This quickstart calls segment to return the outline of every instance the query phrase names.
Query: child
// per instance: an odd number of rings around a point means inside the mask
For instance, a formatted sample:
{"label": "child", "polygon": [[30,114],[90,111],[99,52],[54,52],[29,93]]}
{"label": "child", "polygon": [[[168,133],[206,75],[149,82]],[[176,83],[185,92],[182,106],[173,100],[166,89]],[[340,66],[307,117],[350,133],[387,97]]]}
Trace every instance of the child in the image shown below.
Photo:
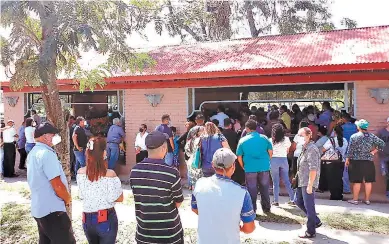
{"label": "child", "polygon": [[177,133],[177,128],[172,126],[171,128],[173,135],[174,148],[173,157],[173,166],[179,169],[179,163],[180,165],[179,158],[179,143],[178,141],[179,137]]}

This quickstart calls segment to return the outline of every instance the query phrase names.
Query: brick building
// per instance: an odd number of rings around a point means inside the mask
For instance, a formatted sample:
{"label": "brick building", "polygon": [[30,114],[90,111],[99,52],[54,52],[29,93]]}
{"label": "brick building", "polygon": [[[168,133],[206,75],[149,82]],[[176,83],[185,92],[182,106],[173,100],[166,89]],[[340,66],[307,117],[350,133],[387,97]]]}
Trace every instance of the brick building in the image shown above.
{"label": "brick building", "polygon": [[[118,169],[123,178],[127,177],[135,161],[132,145],[140,124],[145,122],[151,130],[159,124],[161,115],[165,113],[171,114],[172,122],[182,132],[187,117],[205,101],[240,100],[243,93],[273,91],[292,91],[296,93],[303,90],[311,90],[315,91],[332,90],[344,91],[342,97],[344,108],[352,112],[355,117],[368,119],[371,123],[371,132],[385,125],[385,121],[389,114],[389,104],[385,99],[389,90],[389,26],[376,27],[282,36],[269,36],[220,42],[200,43],[185,45],[161,47],[148,51],[156,62],[156,66],[135,74],[106,78],[107,85],[102,89],[95,89],[94,96],[108,91],[112,93],[101,97],[103,105],[116,104],[116,110],[125,117],[128,150],[126,163]],[[23,117],[33,104],[32,94],[39,93],[39,89],[27,87],[20,91],[10,91],[8,82],[3,82],[2,87],[5,99],[5,119],[11,118],[15,120],[17,125],[21,124]],[[72,80],[57,80],[62,94],[78,94]],[[384,179],[377,173],[377,182],[374,187],[375,192],[384,192]],[[145,95],[162,95],[160,103],[153,107]],[[7,101],[7,97],[18,97],[18,103],[12,108]]]}

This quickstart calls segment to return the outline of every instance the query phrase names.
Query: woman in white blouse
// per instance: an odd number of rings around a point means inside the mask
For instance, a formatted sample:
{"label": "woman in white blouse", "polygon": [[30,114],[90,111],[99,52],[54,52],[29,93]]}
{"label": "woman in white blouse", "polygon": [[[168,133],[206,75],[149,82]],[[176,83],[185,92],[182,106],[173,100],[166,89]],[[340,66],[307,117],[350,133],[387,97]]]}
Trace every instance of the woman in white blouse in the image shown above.
{"label": "woman in white blouse", "polygon": [[[345,157],[348,146],[348,142],[343,136],[343,131],[342,126],[338,125],[334,127],[334,133],[335,137],[331,137],[323,146],[322,152],[330,156],[337,153],[337,160],[326,161],[322,160],[326,165],[325,170],[328,171],[324,174],[327,178],[328,186],[330,193],[330,200],[343,200],[343,182],[342,178],[345,165]],[[330,158],[329,156],[324,158]]]}
{"label": "woman in white blouse", "polygon": [[35,145],[34,133],[35,133],[36,126],[35,121],[31,118],[27,118],[25,124],[26,127],[24,133],[25,131],[25,136],[26,140],[25,149],[27,154],[30,152]]}
{"label": "woman in white blouse", "polygon": [[99,243],[115,243],[118,230],[118,219],[114,207],[116,202],[123,202],[123,193],[120,180],[114,171],[107,168],[106,153],[106,140],[100,136],[89,140],[86,152],[86,167],[80,168],[77,175],[77,182],[79,189],[79,195],[83,202],[83,226],[84,232],[90,244]]}
{"label": "woman in white blouse", "polygon": [[147,125],[142,123],[139,129],[139,132],[136,137],[135,143],[136,159],[136,163],[138,163],[142,161],[146,158],[148,157],[148,152],[145,143],[145,138],[146,138],[148,134],[147,129]]}
{"label": "woman in white blouse", "polygon": [[279,204],[280,176],[283,181],[290,198],[289,205],[294,205],[294,192],[291,186],[291,183],[289,179],[289,167],[288,163],[287,156],[289,152],[289,148],[291,147],[291,142],[289,138],[285,136],[285,132],[284,127],[278,123],[273,125],[272,130],[272,136],[271,140],[273,147],[273,156],[271,160],[271,173],[273,184],[273,192],[274,200],[272,204],[274,206],[279,206]]}

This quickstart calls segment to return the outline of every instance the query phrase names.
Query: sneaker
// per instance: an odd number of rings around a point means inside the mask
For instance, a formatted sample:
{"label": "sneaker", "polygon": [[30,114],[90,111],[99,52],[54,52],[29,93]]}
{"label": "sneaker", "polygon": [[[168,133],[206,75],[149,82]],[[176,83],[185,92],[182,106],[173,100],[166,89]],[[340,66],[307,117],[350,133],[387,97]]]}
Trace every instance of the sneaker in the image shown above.
{"label": "sneaker", "polygon": [[317,226],[314,227],[319,228],[322,226],[322,222],[319,223],[315,225]]}
{"label": "sneaker", "polygon": [[363,201],[364,204],[369,205],[371,204],[371,202],[367,200],[368,201]]}
{"label": "sneaker", "polygon": [[274,206],[278,207],[279,205],[279,203],[278,202],[274,202],[273,201],[272,206]]}
{"label": "sneaker", "polygon": [[296,206],[296,205],[293,201],[289,201],[288,200],[287,205],[292,206]]}
{"label": "sneaker", "polygon": [[351,192],[343,192],[343,194],[347,195],[351,194]]}

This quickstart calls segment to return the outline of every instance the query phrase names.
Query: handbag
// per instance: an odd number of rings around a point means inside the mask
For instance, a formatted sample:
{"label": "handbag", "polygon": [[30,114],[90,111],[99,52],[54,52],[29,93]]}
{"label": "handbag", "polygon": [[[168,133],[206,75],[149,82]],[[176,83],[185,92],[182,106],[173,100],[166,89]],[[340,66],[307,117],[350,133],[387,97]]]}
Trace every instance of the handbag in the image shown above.
{"label": "handbag", "polygon": [[332,147],[330,148],[322,155],[321,160],[325,162],[342,162],[342,156],[340,152],[336,149],[335,142],[333,137],[331,137],[330,140]]}

